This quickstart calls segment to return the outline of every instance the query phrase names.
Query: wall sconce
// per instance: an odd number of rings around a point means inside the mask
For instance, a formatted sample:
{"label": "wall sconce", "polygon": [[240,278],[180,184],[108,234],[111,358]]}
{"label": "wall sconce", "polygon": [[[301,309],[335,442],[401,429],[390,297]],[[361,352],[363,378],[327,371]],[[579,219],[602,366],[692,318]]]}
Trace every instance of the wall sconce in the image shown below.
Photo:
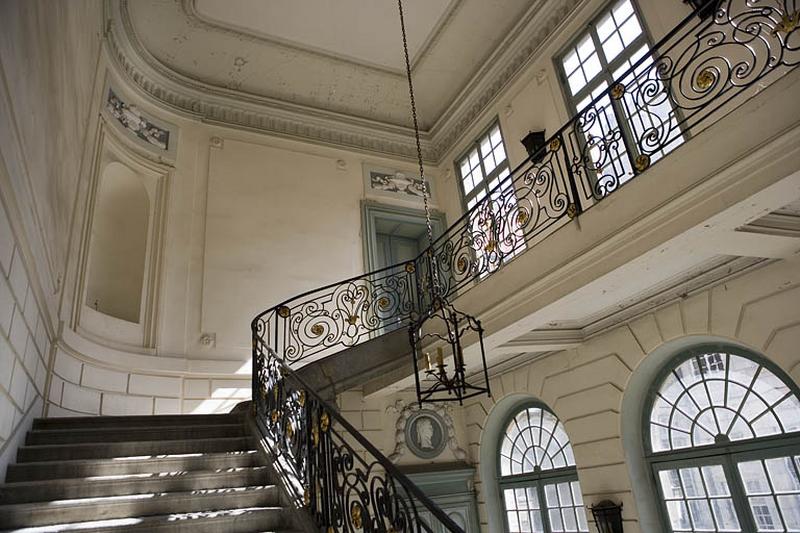
{"label": "wall sconce", "polygon": [[719,0],[684,0],[684,3],[689,4],[693,10],[697,11],[698,16],[703,20],[710,16],[713,16],[719,3]]}
{"label": "wall sconce", "polygon": [[[533,163],[539,163],[543,158],[544,152],[537,154],[545,145],[546,142],[545,137],[545,130],[540,131],[530,131],[521,141]],[[537,155],[536,159],[532,156]]]}
{"label": "wall sconce", "polygon": [[622,502],[618,505],[609,500],[604,500],[595,505],[590,508],[592,512],[599,533],[623,533],[623,525],[621,512],[622,508]]}

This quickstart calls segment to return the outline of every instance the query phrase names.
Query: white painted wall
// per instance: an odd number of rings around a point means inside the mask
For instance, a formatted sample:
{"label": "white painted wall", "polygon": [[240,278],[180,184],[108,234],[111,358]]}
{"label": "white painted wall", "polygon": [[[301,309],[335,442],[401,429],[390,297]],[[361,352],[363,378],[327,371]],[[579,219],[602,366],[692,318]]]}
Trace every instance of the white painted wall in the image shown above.
{"label": "white painted wall", "polygon": [[42,416],[60,292],[63,282],[70,227],[84,154],[84,147],[91,115],[91,101],[102,30],[102,3],[98,0],[79,0],[68,4],[33,0],[0,3],[0,177],[0,479],[4,479],[6,465],[15,459],[16,450],[35,416]]}

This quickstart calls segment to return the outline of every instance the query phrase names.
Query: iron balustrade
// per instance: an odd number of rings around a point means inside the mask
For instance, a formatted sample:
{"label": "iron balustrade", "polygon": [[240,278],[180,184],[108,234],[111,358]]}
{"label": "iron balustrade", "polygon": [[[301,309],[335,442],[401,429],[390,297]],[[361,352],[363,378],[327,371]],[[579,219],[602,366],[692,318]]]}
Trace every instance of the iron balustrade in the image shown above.
{"label": "iron balustrade", "polygon": [[[353,471],[365,472],[360,480],[370,497],[360,503],[362,522],[372,524],[366,531],[429,531],[420,515],[422,508],[450,528],[457,526],[443,522],[446,516],[422,498],[415,496],[424,505],[400,509],[401,502],[412,502],[414,491],[364,438],[310,390],[304,391],[314,408],[290,412],[286,376],[291,376],[292,394],[299,394],[301,382],[288,367],[321,358],[407,325],[420,311],[429,309],[430,272],[436,271],[447,299],[452,299],[614,192],[646,170],[692,136],[696,135],[754,95],[753,87],[761,88],[797,66],[800,56],[800,11],[795,0],[720,0],[711,17],[688,16],[554,134],[540,150],[523,163],[459,219],[416,259],[313,290],[264,311],[253,320],[253,397],[259,424],[266,437],[276,440],[277,451],[303,460],[293,466],[298,480],[313,480],[316,473],[326,472],[324,490],[312,489],[311,512],[335,531],[354,530],[346,515],[351,505],[347,491],[356,491],[346,481]],[[330,434],[324,451],[307,449],[323,411],[339,424]],[[371,494],[362,478],[371,476],[377,467],[387,488]],[[354,451],[351,440],[368,448],[369,461]]]}

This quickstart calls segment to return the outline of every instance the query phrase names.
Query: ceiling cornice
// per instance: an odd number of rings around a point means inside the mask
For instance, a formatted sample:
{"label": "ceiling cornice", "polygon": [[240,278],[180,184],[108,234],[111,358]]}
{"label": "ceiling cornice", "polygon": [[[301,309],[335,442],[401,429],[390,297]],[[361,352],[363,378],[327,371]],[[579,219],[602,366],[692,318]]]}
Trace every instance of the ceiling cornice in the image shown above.
{"label": "ceiling cornice", "polygon": [[[149,53],[135,33],[127,8],[128,0],[106,0],[106,9],[109,28],[105,42],[110,56],[124,78],[157,103],[179,114],[201,121],[268,133],[314,143],[409,159],[415,158],[416,152],[412,129],[376,121],[211,85],[182,75],[167,67]],[[423,157],[428,163],[438,163],[460,138],[463,133],[487,108],[507,84],[515,78],[537,53],[544,42],[583,0],[538,0],[480,69],[478,73],[453,102],[429,131],[423,131],[421,137]]]}

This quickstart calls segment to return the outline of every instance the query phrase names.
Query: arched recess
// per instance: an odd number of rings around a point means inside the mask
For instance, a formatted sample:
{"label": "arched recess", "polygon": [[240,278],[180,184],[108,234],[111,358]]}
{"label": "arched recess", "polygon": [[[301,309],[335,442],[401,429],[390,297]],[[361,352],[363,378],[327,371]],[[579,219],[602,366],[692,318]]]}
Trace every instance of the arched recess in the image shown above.
{"label": "arched recess", "polygon": [[[680,444],[674,451],[659,445],[653,446],[650,433],[651,415],[659,397],[659,391],[676,372],[695,375],[694,381],[681,389],[685,394],[695,384],[703,383],[711,408],[728,400],[727,391],[721,395],[715,393],[707,383],[714,381],[724,382],[736,365],[749,360],[751,367],[785,383],[786,395],[797,395],[798,388],[785,372],[759,353],[737,342],[710,336],[688,336],[663,344],[650,353],[637,368],[626,388],[622,406],[622,432],[623,444],[642,531],[670,531],[668,513],[662,499],[664,476],[672,474],[671,470],[683,468],[680,474],[690,475],[689,469],[698,467],[701,476],[714,474],[715,463],[723,464],[731,496],[740,514],[739,531],[750,531],[756,527],[751,518],[741,513],[748,505],[746,483],[736,472],[743,451],[761,458],[764,450],[776,450],[782,446],[788,450],[785,456],[800,453],[800,435],[792,430],[791,442],[781,435],[741,440],[721,434]],[[709,531],[720,530],[715,517]],[[721,403],[714,400],[715,394],[725,400]],[[709,497],[710,508],[714,506],[713,498]],[[689,524],[685,530],[693,530],[694,525]],[[730,530],[736,530],[735,526],[729,524]]]}
{"label": "arched recess", "polygon": [[91,233],[86,286],[86,305],[103,314],[133,323],[140,323],[146,263],[150,217],[150,202],[142,177],[129,167],[115,161],[108,164],[101,173],[97,190]]}
{"label": "arched recess", "polygon": [[77,289],[74,301],[73,328],[87,339],[125,350],[135,347],[139,352],[150,353],[155,347],[160,273],[164,228],[168,167],[152,161],[135,150],[102,125],[97,146],[98,155],[93,172],[92,184],[87,197]]}

